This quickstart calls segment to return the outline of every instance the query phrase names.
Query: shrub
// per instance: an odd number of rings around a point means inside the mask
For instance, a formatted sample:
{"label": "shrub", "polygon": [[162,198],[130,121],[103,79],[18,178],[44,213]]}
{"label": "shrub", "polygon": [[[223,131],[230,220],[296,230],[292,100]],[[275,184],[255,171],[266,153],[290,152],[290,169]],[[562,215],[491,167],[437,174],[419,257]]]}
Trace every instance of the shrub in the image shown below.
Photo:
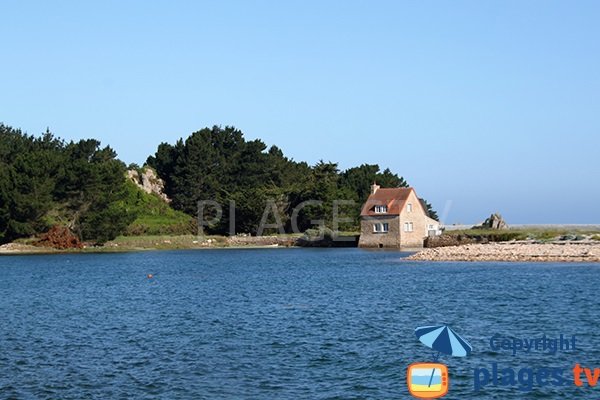
{"label": "shrub", "polygon": [[561,235],[559,233],[555,231],[551,231],[543,230],[544,231],[534,232],[532,236],[537,239],[542,240],[551,240],[555,239]]}

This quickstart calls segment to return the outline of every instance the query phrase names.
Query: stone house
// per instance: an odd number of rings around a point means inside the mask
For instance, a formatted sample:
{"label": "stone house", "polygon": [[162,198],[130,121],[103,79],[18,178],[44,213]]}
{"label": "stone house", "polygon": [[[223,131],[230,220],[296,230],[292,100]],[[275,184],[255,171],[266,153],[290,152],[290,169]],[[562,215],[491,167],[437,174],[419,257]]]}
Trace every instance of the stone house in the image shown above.
{"label": "stone house", "polygon": [[433,236],[441,234],[440,223],[429,217],[425,209],[413,188],[382,188],[374,183],[371,188],[371,193],[361,211],[361,233],[359,241],[359,247],[384,248],[408,248],[423,247],[424,239],[428,236]]}

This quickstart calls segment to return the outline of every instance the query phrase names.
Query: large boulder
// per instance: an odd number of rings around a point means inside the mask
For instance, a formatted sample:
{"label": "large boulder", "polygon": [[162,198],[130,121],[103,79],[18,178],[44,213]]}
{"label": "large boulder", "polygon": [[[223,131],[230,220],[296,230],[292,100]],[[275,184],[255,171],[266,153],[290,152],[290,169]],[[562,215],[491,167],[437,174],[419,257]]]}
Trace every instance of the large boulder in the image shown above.
{"label": "large boulder", "polygon": [[507,224],[499,213],[494,213],[481,224],[483,225],[475,227],[476,228],[489,229],[497,230],[502,229],[508,229],[508,225]]}

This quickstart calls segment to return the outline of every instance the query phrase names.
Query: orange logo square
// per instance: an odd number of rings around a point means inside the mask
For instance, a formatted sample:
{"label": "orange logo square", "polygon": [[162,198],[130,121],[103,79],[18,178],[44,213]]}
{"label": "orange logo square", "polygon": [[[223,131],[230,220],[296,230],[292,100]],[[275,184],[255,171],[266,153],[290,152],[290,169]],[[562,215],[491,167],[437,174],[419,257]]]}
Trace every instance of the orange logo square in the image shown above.
{"label": "orange logo square", "polygon": [[448,392],[449,382],[448,370],[446,365],[437,363],[413,363],[408,367],[407,374],[407,383],[410,394],[416,398],[429,399],[444,397]]}

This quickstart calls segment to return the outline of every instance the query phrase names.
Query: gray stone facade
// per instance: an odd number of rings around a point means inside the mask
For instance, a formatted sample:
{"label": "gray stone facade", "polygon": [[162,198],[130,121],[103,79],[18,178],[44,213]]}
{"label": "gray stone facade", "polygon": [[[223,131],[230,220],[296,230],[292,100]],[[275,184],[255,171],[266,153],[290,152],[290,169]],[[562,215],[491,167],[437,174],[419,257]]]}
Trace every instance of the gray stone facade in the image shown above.
{"label": "gray stone facade", "polygon": [[[400,248],[400,221],[399,216],[379,216],[375,217],[361,217],[361,233],[359,241],[359,247],[372,248]],[[388,223],[388,232],[374,232],[374,225],[378,223],[381,224]]]}

